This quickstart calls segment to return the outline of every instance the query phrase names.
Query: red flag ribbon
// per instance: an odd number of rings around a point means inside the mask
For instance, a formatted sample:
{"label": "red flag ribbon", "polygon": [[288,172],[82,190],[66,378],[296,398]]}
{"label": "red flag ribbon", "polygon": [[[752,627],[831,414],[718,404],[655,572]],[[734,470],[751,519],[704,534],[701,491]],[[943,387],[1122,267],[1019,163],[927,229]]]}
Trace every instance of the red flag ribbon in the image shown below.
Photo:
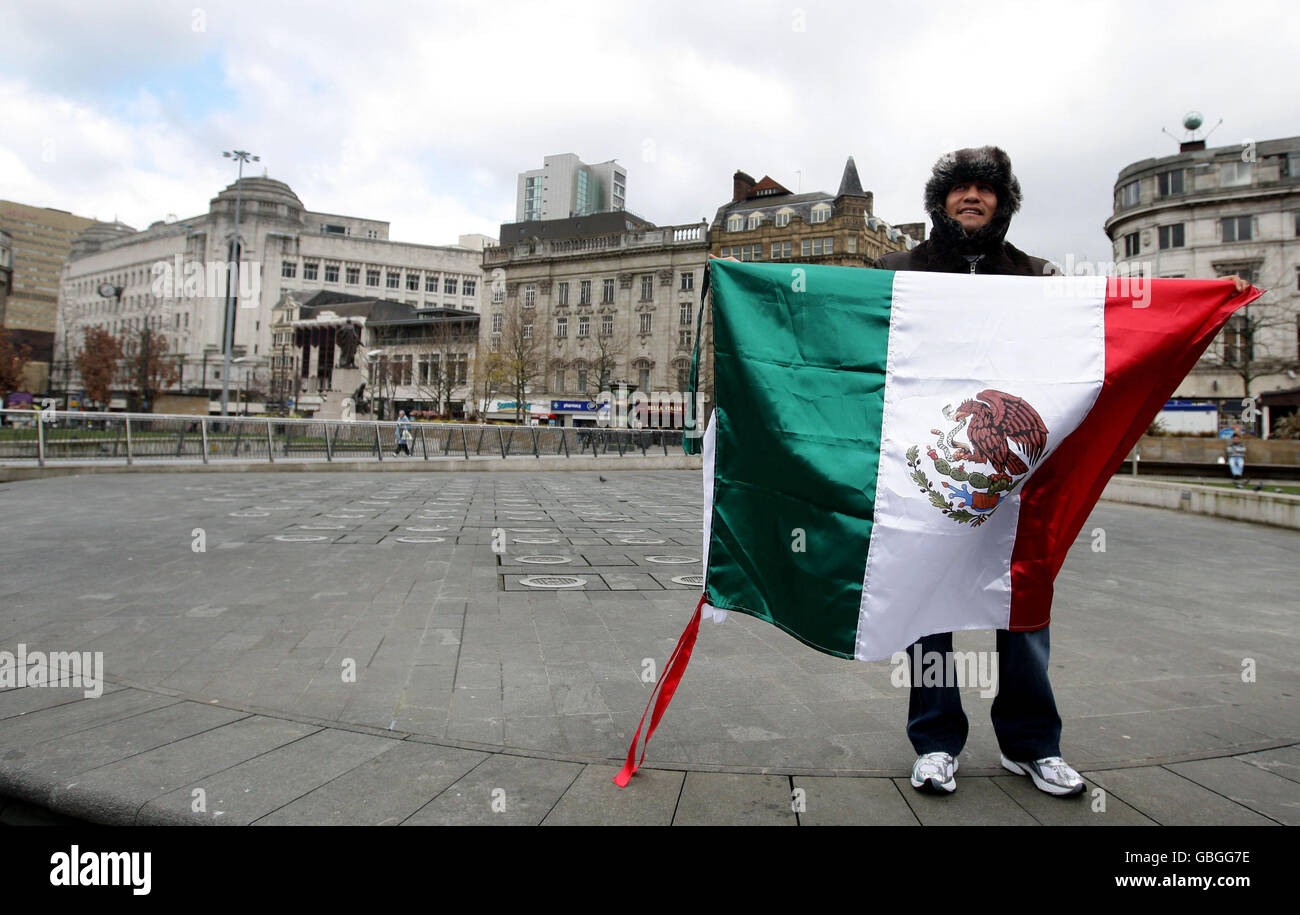
{"label": "red flag ribbon", "polygon": [[[701,621],[701,613],[705,598],[702,594],[694,613],[681,636],[668,662],[663,675],[652,692],[629,749],[624,766],[614,778],[614,784],[624,788],[644,760],[647,746],[666,710],[686,669],[697,638]],[[641,735],[641,731],[652,704],[654,709],[639,761],[634,762],[636,747]]]}

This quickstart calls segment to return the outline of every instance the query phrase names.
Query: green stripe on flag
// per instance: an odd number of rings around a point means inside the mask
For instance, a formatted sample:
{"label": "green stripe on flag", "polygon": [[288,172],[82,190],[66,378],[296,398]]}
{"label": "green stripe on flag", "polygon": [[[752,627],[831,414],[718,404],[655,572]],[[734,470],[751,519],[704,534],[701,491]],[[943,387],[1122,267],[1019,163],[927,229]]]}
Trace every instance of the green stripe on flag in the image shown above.
{"label": "green stripe on flag", "polygon": [[818,649],[847,658],[854,657],[863,576],[872,524],[879,455],[893,272],[841,267],[713,261],[709,265],[712,275],[716,411],[715,475],[706,589],[710,605],[764,618]]}

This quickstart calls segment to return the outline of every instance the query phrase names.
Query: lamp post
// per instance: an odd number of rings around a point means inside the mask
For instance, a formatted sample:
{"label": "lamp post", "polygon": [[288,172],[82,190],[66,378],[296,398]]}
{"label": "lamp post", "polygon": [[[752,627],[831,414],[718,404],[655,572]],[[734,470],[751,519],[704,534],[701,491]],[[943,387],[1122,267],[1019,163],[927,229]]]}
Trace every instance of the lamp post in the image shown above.
{"label": "lamp post", "polygon": [[224,357],[222,380],[221,412],[223,416],[228,414],[229,375],[233,343],[235,292],[238,286],[238,270],[239,234],[242,197],[242,167],[245,162],[260,161],[260,157],[243,150],[223,151],[223,157],[235,159],[238,163],[234,232],[230,248],[232,269],[228,284],[226,300],[226,316],[223,346]]}

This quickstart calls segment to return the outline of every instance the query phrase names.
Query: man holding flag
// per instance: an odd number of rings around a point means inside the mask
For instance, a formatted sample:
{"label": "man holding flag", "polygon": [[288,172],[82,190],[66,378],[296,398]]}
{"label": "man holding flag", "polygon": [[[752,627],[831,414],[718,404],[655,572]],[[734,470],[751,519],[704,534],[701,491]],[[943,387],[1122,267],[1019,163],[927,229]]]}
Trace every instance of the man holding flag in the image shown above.
{"label": "man holding flag", "polygon": [[[1012,215],[1020,209],[1021,190],[1006,153],[995,146],[957,150],[940,157],[925,188],[924,205],[934,225],[930,239],[910,250],[885,255],[874,264],[878,269],[1000,275],[1043,276],[1059,273],[1050,262],[1025,254],[1005,240]],[[998,692],[992,704],[991,719],[1002,754],[1001,764],[1011,772],[1030,776],[1037,788],[1059,797],[1082,794],[1085,782],[1060,756],[1061,725],[1048,674],[1050,646],[1049,626],[1029,631],[997,630]],[[946,674],[954,670],[951,631],[924,636],[907,651],[911,688],[907,733],[918,755],[910,780],[913,788],[942,794],[954,791],[958,757],[967,739],[968,725],[957,687]],[[923,682],[920,660],[937,655],[944,659],[942,683],[932,685]],[[1235,277],[1238,293],[1249,285]]]}

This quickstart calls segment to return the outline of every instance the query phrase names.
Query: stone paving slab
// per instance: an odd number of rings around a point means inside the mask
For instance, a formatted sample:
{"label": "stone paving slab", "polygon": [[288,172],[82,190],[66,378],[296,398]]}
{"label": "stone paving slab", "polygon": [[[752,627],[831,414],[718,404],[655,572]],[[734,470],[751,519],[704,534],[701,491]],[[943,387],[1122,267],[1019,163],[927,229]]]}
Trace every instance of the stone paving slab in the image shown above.
{"label": "stone paving slab", "polygon": [[[988,778],[963,778],[959,767],[957,774],[957,790],[950,795],[940,796],[922,793],[912,788],[908,779],[901,778],[892,780],[920,823],[927,826],[975,825],[984,826],[1026,826],[1039,824],[1035,818],[997,785],[998,779]],[[1080,798],[1060,799],[1062,803],[1081,803]]]}
{"label": "stone paving slab", "polygon": [[1238,759],[1222,758],[1175,764],[1168,766],[1171,771],[1237,803],[1284,825],[1295,826],[1300,824],[1300,785],[1280,775],[1271,773]]}
{"label": "stone paving slab", "polygon": [[724,825],[745,826],[797,826],[796,815],[792,808],[790,779],[784,776],[697,772],[687,772],[673,825],[684,826]]}
{"label": "stone paving slab", "polygon": [[573,825],[627,826],[642,825],[665,826],[672,823],[686,773],[660,770],[641,770],[634,776],[635,786],[621,789],[612,782],[621,767],[615,766],[591,765],[586,767],[547,816],[541,825]]}
{"label": "stone paving slab", "polygon": [[580,764],[497,754],[480,764],[405,821],[402,825],[538,825],[543,821],[585,768]]}
{"label": "stone paving slab", "polygon": [[895,783],[891,779],[844,778],[797,776],[792,779],[793,790],[803,789],[803,809],[798,812],[799,824],[805,826],[914,826],[920,824]]}
{"label": "stone paving slab", "polygon": [[484,753],[403,741],[370,760],[315,789],[257,821],[256,825],[398,825],[488,757]]}
{"label": "stone paving slab", "polygon": [[[141,825],[247,825],[306,794],[329,780],[392,748],[393,740],[335,729],[325,729],[149,801],[140,811],[137,820]],[[192,809],[195,788],[204,792],[206,809],[198,812]]]}
{"label": "stone paving slab", "polygon": [[1181,775],[1162,767],[1145,767],[1133,769],[1117,769],[1092,773],[1091,779],[1113,796],[1133,805],[1160,825],[1188,826],[1239,825],[1257,826],[1276,825],[1273,821]]}
{"label": "stone paving slab", "polygon": [[138,811],[148,802],[184,785],[195,783],[321,730],[311,725],[259,716],[249,716],[232,723],[84,773],[52,792],[51,804],[66,813],[94,821],[129,825],[135,823]]}

